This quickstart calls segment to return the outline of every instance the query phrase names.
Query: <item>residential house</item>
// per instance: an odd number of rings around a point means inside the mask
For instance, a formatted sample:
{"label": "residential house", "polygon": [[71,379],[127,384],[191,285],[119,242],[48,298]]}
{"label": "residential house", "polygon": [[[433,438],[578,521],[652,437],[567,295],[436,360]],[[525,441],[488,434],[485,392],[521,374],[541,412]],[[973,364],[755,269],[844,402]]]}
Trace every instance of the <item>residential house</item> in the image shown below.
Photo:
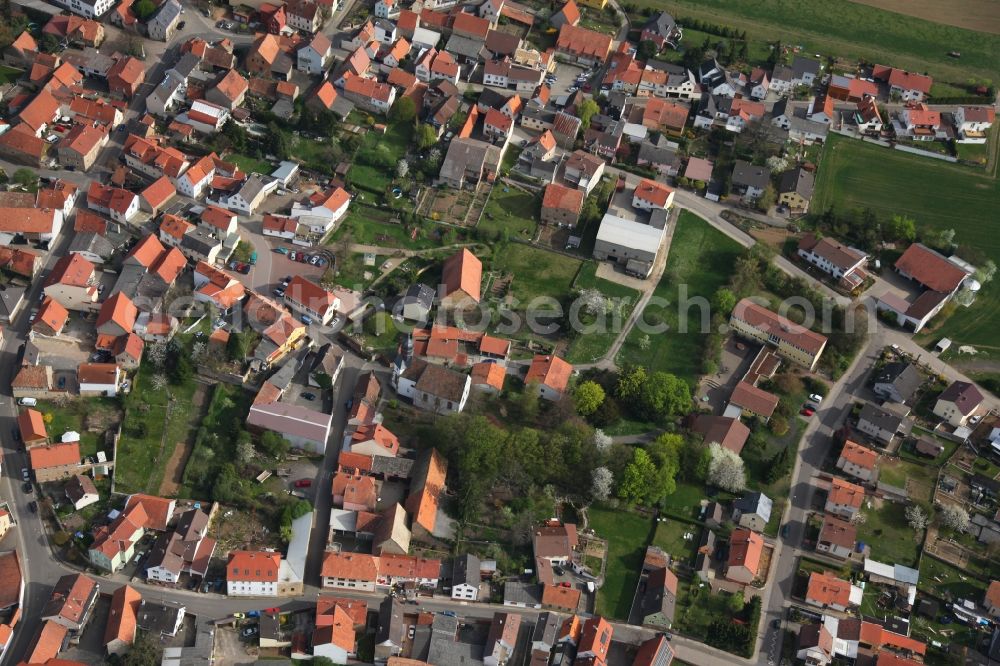
{"label": "residential house", "polygon": [[888,85],[892,96],[900,99],[904,102],[914,101],[920,102],[929,94],[933,84],[933,79],[928,76],[909,72],[899,69],[882,65],[875,65],[871,77]]}
{"label": "residential house", "polygon": [[463,249],[447,259],[442,267],[442,282],[440,308],[445,309],[465,309],[479,303],[481,296],[482,262],[467,249]]}
{"label": "residential house", "polygon": [[176,31],[181,18],[182,8],[179,0],[166,0],[159,8],[154,15],[146,24],[148,37],[152,39],[166,42],[171,40]]}
{"label": "residential house", "polygon": [[273,34],[266,34],[257,37],[247,54],[245,62],[246,69],[250,74],[267,78],[274,78],[287,81],[290,76],[293,65],[292,59],[285,49],[282,40]]}
{"label": "residential house", "polygon": [[950,425],[957,428],[969,424],[970,417],[974,415],[984,401],[984,396],[974,384],[962,381],[955,381],[938,396],[933,409],[934,414],[944,420]]}
{"label": "residential house", "polygon": [[434,448],[421,452],[412,470],[410,491],[404,506],[413,517],[412,526],[413,532],[419,539],[433,535],[442,496],[445,492],[447,471],[447,462]]}
{"label": "residential house", "polygon": [[726,565],[726,578],[735,582],[749,584],[767,572],[760,571],[760,567],[764,545],[763,537],[758,533],[744,527],[735,529],[730,538],[729,555]]}
{"label": "residential house", "polygon": [[97,488],[89,476],[77,474],[68,480],[64,488],[64,493],[69,501],[77,511],[98,502],[100,498]]}
{"label": "residential house", "polygon": [[32,327],[32,332],[50,337],[60,335],[69,318],[69,314],[68,310],[51,296],[45,296],[39,309],[35,322]]}
{"label": "residential house", "polygon": [[557,520],[549,520],[534,529],[532,533],[532,540],[534,556],[537,561],[543,560],[554,566],[567,566],[575,560],[575,555],[579,542],[576,525],[571,523],[563,523]]}
{"label": "residential house", "polygon": [[[665,634],[661,633],[641,643],[633,661],[633,666],[669,666],[673,663],[674,655],[674,651]],[[536,666],[533,662],[532,666]]]}
{"label": "residential house", "polygon": [[662,249],[666,229],[649,224],[643,224],[608,213],[602,218],[596,239],[593,255],[599,261],[610,260],[623,264],[626,272],[631,275],[645,279],[649,276],[657,257]]}
{"label": "residential house", "polygon": [[123,377],[122,369],[115,363],[82,363],[78,366],[77,377],[79,385],[79,392],[81,396],[97,396],[112,397],[116,396],[120,388]]}
{"label": "residential house", "polygon": [[[51,208],[30,208],[0,207],[0,245],[10,245],[9,241],[15,234],[19,234],[27,240],[38,242],[52,241],[58,234],[62,227],[64,216],[62,210]],[[12,130],[1,136],[12,134]]]}
{"label": "residential house", "polygon": [[328,659],[335,664],[347,664],[348,660],[357,656],[357,649],[354,625],[348,613],[339,606],[334,606],[329,622],[322,625],[317,625],[312,636],[312,654],[314,658],[321,657]]}
{"label": "residential house", "polygon": [[186,196],[196,199],[200,198],[205,190],[211,183],[215,173],[214,153],[203,157],[193,164],[178,177],[173,178],[178,192]]}
{"label": "residential house", "polygon": [[816,544],[817,551],[834,557],[844,559],[850,556],[856,544],[856,527],[852,523],[836,517],[827,515],[824,519]]}
{"label": "residential house", "polygon": [[506,115],[497,109],[491,108],[485,114],[483,126],[483,135],[492,142],[503,145],[507,143],[513,129],[513,120],[510,116]]}
{"label": "residential house", "polygon": [[986,141],[987,133],[995,120],[995,108],[988,106],[961,106],[953,114],[954,126],[959,136],[959,142],[970,143],[982,143]]}
{"label": "residential house", "polygon": [[100,151],[107,144],[109,135],[107,127],[100,125],[74,125],[70,131],[61,140],[58,147],[58,158],[61,165],[80,171],[88,171],[95,162]]}
{"label": "residential house", "polygon": [[801,167],[797,167],[781,174],[777,186],[778,203],[787,207],[792,211],[798,213],[807,212],[814,190],[814,174]]}
{"label": "residential house", "polygon": [[227,108],[202,100],[195,100],[188,111],[180,116],[178,121],[191,126],[196,130],[205,134],[212,134],[219,131],[228,119],[230,114]]}
{"label": "residential house", "polygon": [[908,434],[911,424],[905,417],[896,411],[878,407],[870,403],[866,403],[859,414],[857,427],[859,431],[885,444],[890,443],[895,436]]}
{"label": "residential house", "polygon": [[220,205],[230,210],[236,211],[248,216],[253,215],[269,194],[275,191],[278,186],[278,182],[265,176],[255,173],[248,178],[234,191],[227,193],[220,193],[216,200]]}
{"label": "residential house", "polygon": [[650,98],[642,108],[641,124],[650,130],[656,132],[664,132],[675,135],[681,135],[685,127],[690,110],[688,106],[661,99]]}
{"label": "residential house", "polygon": [[281,555],[275,552],[253,551],[231,551],[226,567],[227,595],[232,596],[278,596],[279,572],[281,564]]}
{"label": "residential house", "polygon": [[589,195],[594,188],[598,185],[604,173],[605,161],[582,150],[575,150],[566,160],[564,164],[564,179]]}
{"label": "residential house", "polygon": [[748,528],[757,532],[763,532],[770,519],[773,505],[773,501],[761,492],[752,492],[744,495],[733,503],[733,521],[742,527]]}
{"label": "residential house", "polygon": [[357,454],[370,455],[395,456],[398,452],[400,444],[398,438],[390,431],[379,423],[375,424],[361,424],[350,436],[350,451]]}
{"label": "residential house", "polygon": [[798,256],[810,264],[818,268],[851,289],[857,288],[864,282],[865,274],[863,269],[867,261],[867,255],[860,251],[845,245],[829,237],[817,238],[815,234],[808,233],[800,240],[797,251]]}
{"label": "residential house", "polygon": [[834,99],[828,95],[820,94],[812,99],[806,113],[806,118],[811,121],[828,125],[832,123],[836,118],[836,113],[834,103]]}
{"label": "residential house", "polygon": [[400,17],[400,4],[395,0],[377,0],[374,7],[374,15],[376,18],[393,19]]}
{"label": "residential house", "polygon": [[451,598],[464,601],[478,601],[480,592],[480,560],[474,555],[466,554],[457,556],[453,559],[452,573]]}
{"label": "residential house", "polygon": [[79,254],[68,254],[61,257],[56,263],[47,279],[43,290],[46,296],[51,298],[68,310],[89,311],[96,307],[98,293],[96,267]]}
{"label": "residential house", "polygon": [[866,135],[872,135],[876,136],[880,134],[884,124],[877,103],[876,96],[866,96],[857,102],[856,110],[851,117],[857,127],[859,132]]}
{"label": "residential house", "polygon": [[642,179],[636,186],[633,194],[632,207],[642,210],[649,211],[666,209],[673,206],[674,190],[666,185],[650,179]]}
{"label": "residential house", "polygon": [[577,663],[606,664],[608,652],[611,648],[612,638],[614,630],[610,623],[604,618],[600,616],[589,617],[584,623],[583,629],[577,649]]}
{"label": "residential house", "polygon": [[851,521],[860,510],[865,498],[865,492],[863,487],[834,476],[831,480],[831,486],[827,496],[825,511]]}
{"label": "residential house", "polygon": [[[308,43],[297,51],[297,69],[301,72],[312,75],[324,73],[332,57],[332,44],[327,36],[322,33],[317,33]],[[299,0],[299,4],[306,4],[315,7],[314,3]]]}
{"label": "residential house", "polygon": [[658,50],[662,50],[668,46],[675,48],[682,37],[682,31],[672,16],[664,11],[659,11],[651,16],[641,29],[639,41],[651,41],[656,45]]}
{"label": "residential house", "polygon": [[140,504],[119,515],[111,524],[97,528],[94,533],[94,539],[88,551],[89,560],[92,565],[109,572],[114,573],[131,560],[134,555],[136,545],[144,534],[143,524],[146,520],[145,511]]}
{"label": "residential house", "polygon": [[398,391],[400,395],[412,399],[415,407],[441,414],[461,412],[465,407],[471,387],[471,381],[469,376],[444,367],[417,359],[400,377],[398,383]]}
{"label": "residential house", "polygon": [[859,102],[866,96],[876,97],[878,93],[878,85],[872,80],[832,74],[825,94],[833,99],[850,102]]}
{"label": "residential house", "polygon": [[665,136],[661,135],[655,139],[643,141],[640,145],[637,157],[637,165],[654,169],[663,177],[678,177],[683,162],[675,146]]}
{"label": "residential house", "polygon": [[142,598],[140,593],[129,585],[122,585],[112,594],[110,608],[104,634],[104,645],[108,655],[122,656],[130,650],[135,638],[137,626],[137,614]]}
{"label": "residential house", "polygon": [[795,56],[791,64],[792,74],[791,83],[793,87],[800,86],[812,86],[822,67],[821,63],[817,60],[801,56]]}
{"label": "residential house", "polygon": [[643,626],[664,630],[670,629],[674,618],[677,599],[678,578],[668,567],[659,567],[648,573],[645,579],[645,589],[642,593],[640,612]]}
{"label": "residential house", "polygon": [[45,622],[50,621],[76,634],[80,633],[89,621],[91,612],[99,594],[99,585],[90,577],[78,573],[64,575],[56,581],[49,599],[42,609],[41,614],[41,620]]}
{"label": "residential house", "polygon": [[864,482],[873,482],[876,477],[876,465],[879,457],[878,453],[855,442],[848,440],[844,445],[841,453],[837,460],[836,467],[851,476]]}
{"label": "residential house", "polygon": [[[453,188],[460,189],[466,185],[474,186],[482,181],[493,182],[499,169],[501,155],[500,148],[484,141],[459,136],[452,140],[442,164],[439,176],[439,181]],[[425,95],[425,105],[428,99]]]}
{"label": "residential house", "polygon": [[575,26],[579,23],[581,16],[578,6],[573,0],[568,0],[560,9],[550,16],[549,23],[554,28],[559,29],[565,24]]}
{"label": "residential house", "polygon": [[914,364],[903,361],[895,361],[886,364],[875,370],[872,379],[872,390],[878,396],[890,402],[899,403],[906,403],[912,400],[916,392],[923,383],[923,376]]}
{"label": "residential house", "polygon": [[41,255],[26,249],[4,247],[0,246],[0,268],[12,274],[30,279],[34,278],[42,266],[42,259]]}
{"label": "residential house", "polygon": [[58,0],[56,4],[80,16],[87,18],[95,19],[104,15],[115,3],[111,0]]}
{"label": "residential house", "polygon": [[249,87],[248,81],[235,70],[230,70],[219,78],[214,86],[205,91],[204,98],[211,103],[231,111],[237,107],[242,105]]}
{"label": "residential house", "polygon": [[776,410],[779,400],[777,396],[746,381],[739,381],[731,394],[727,408],[727,415],[730,407],[737,409],[735,415],[749,414],[767,422]]}
{"label": "residential house", "polygon": [[805,599],[806,603],[820,608],[846,612],[851,608],[861,606],[863,590],[849,581],[839,578],[831,572],[814,572],[810,573]]}
{"label": "residential house", "polygon": [[611,52],[612,44],[612,37],[592,30],[568,24],[565,24],[560,28],[555,48],[556,52],[565,56],[582,65],[591,65],[605,61]]}
{"label": "residential house", "polygon": [[750,429],[737,418],[714,416],[702,414],[697,417],[692,426],[692,431],[702,435],[706,444],[717,443],[721,446],[730,450],[739,456],[750,434]]}
{"label": "residential house", "polygon": [[760,198],[770,184],[771,172],[766,166],[757,166],[743,160],[736,160],[734,166],[732,177],[732,183],[733,191],[738,194],[747,202],[753,202]]}
{"label": "residential house", "polygon": [[176,196],[176,191],[175,187],[168,176],[164,175],[159,178],[144,189],[140,194],[140,207],[141,209],[154,215],[160,212],[160,210]]}
{"label": "residential house", "polygon": [[526,386],[537,384],[537,389],[540,397],[552,401],[559,401],[567,391],[569,382],[573,372],[573,366],[557,356],[551,355],[541,355],[535,354],[524,380]]}
{"label": "residential house", "polygon": [[433,306],[435,295],[435,291],[425,284],[419,283],[410,286],[397,303],[397,314],[407,321],[426,322]]}
{"label": "residential house", "polygon": [[522,619],[519,614],[506,612],[498,612],[494,615],[486,641],[483,660],[484,666],[505,666],[514,655],[514,651],[518,642],[518,635]]}
{"label": "residential house", "polygon": [[396,88],[388,84],[382,83],[374,79],[352,76],[344,83],[344,96],[358,106],[363,109],[377,113],[386,114],[395,102],[396,94]]}
{"label": "residential house", "polygon": [[288,26],[293,29],[302,31],[312,34],[316,34],[322,26],[325,14],[332,9],[328,4],[311,0],[294,0],[285,3],[285,13]]}
{"label": "residential house", "polygon": [[35,446],[47,444],[48,438],[42,413],[34,409],[28,408],[21,412],[17,418],[17,432],[24,447],[29,449]]}
{"label": "residential house", "polygon": [[904,108],[898,113],[897,120],[892,123],[897,135],[906,137],[916,141],[932,141],[938,139],[948,139],[948,131],[941,128],[941,112],[929,108],[926,104],[920,103],[915,105],[910,105]]}
{"label": "residential house", "polygon": [[811,331],[755,303],[749,299],[743,299],[736,305],[730,318],[730,325],[737,334],[775,347],[778,355],[804,366],[813,371],[827,343],[827,337]]}
{"label": "residential house", "polygon": [[37,482],[42,483],[63,479],[76,474],[79,469],[81,458],[78,442],[67,442],[34,447],[28,450],[31,470]]}
{"label": "residential house", "polygon": [[578,221],[584,200],[584,192],[578,189],[567,187],[557,183],[551,183],[545,186],[541,210],[541,220],[543,224],[552,224],[560,226],[575,227]]}

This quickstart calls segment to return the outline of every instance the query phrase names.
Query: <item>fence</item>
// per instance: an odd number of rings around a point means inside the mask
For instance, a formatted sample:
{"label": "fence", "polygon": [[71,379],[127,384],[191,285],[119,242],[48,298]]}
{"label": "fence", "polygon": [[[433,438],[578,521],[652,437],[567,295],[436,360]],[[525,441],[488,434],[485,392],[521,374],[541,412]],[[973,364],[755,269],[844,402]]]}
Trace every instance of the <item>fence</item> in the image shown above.
{"label": "fence", "polygon": [[955,163],[958,162],[958,158],[928,151],[908,146],[898,144],[894,144],[893,148],[910,154],[937,159],[951,163]]}

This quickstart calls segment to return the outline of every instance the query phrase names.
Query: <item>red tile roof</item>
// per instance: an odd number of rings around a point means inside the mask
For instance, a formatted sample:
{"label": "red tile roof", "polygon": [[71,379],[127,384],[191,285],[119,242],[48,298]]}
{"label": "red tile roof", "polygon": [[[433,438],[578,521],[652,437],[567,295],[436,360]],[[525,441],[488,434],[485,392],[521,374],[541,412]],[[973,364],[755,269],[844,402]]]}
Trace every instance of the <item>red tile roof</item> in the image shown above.
{"label": "red tile roof", "polygon": [[556,50],[565,51],[574,55],[602,59],[606,59],[611,50],[613,37],[609,36],[585,28],[564,24],[560,29],[556,45]]}
{"label": "red tile roof", "polygon": [[779,400],[777,396],[744,381],[740,381],[734,389],[730,398],[730,403],[766,418],[772,415],[778,404]]}
{"label": "red tile roof", "polygon": [[43,625],[29,653],[25,659],[28,664],[42,664],[49,663],[57,657],[62,648],[69,630],[64,626],[52,620],[47,620]]}
{"label": "red tile roof", "polygon": [[48,439],[42,413],[34,409],[27,409],[18,415],[17,421],[22,439],[27,443]]}
{"label": "red tile roof", "polygon": [[40,262],[40,255],[29,250],[18,248],[0,247],[0,266],[9,271],[25,277],[33,277]]}
{"label": "red tile roof", "polygon": [[95,274],[95,266],[81,255],[77,253],[72,253],[62,256],[54,267],[46,282],[46,286],[57,284],[71,286],[84,287],[88,285]]}
{"label": "red tile roof", "polygon": [[277,553],[257,551],[235,551],[230,553],[227,565],[227,581],[252,582],[278,582],[281,555]]}
{"label": "red tile roof", "polygon": [[850,605],[851,582],[841,579],[831,572],[811,572],[809,579],[805,600],[821,606],[830,606],[834,605],[846,608]]}
{"label": "red tile roof", "polygon": [[558,183],[551,183],[545,186],[542,204],[542,209],[549,209],[564,210],[578,215],[582,209],[584,198],[584,192],[575,188],[570,188]]}
{"label": "red tile roof", "polygon": [[502,391],[503,389],[506,373],[503,367],[496,363],[488,362],[481,362],[472,366],[471,373],[472,385],[485,385],[490,386],[498,391]]}
{"label": "red tile roof", "polygon": [[826,337],[810,330],[755,303],[747,297],[736,304],[732,314],[733,317],[746,323],[755,329],[763,331],[780,339],[795,347],[813,355],[820,353],[827,341]]}
{"label": "red tile roof", "polygon": [[463,249],[445,261],[442,272],[442,282],[445,287],[445,296],[450,295],[460,290],[469,295],[474,301],[479,302],[481,295],[482,262],[467,249]]}
{"label": "red tile roof", "polygon": [[569,380],[572,374],[573,366],[564,360],[556,356],[540,355],[535,355],[525,378],[525,385],[536,381],[540,384],[548,387],[558,392],[564,392],[568,386]]}
{"label": "red tile roof", "polygon": [[873,450],[865,447],[855,442],[848,440],[844,445],[840,457],[853,464],[861,468],[869,470],[873,470],[878,459],[879,454]]}
{"label": "red tile roof", "polygon": [[966,272],[943,256],[919,243],[910,246],[896,262],[895,267],[898,271],[905,273],[927,288],[944,293],[950,293],[956,289],[967,276]]}
{"label": "red tile roof", "polygon": [[136,634],[137,620],[137,612],[142,599],[141,594],[135,589],[128,585],[123,585],[112,594],[111,605],[104,635],[104,645],[116,640],[128,644],[132,643]]}
{"label": "red tile roof", "polygon": [[126,512],[133,506],[141,505],[148,519],[143,524],[143,528],[161,531],[165,531],[170,520],[176,503],[174,500],[143,494],[133,494],[128,497],[125,508]]}
{"label": "red tile roof", "polygon": [[570,587],[570,588],[549,584],[545,584],[543,587],[542,597],[541,601],[543,606],[558,608],[573,612],[577,610],[581,596],[581,590]]}
{"label": "red tile roof", "polygon": [[635,196],[642,200],[647,201],[656,206],[662,207],[666,207],[668,199],[673,192],[673,189],[664,184],[648,179],[642,179],[637,185],[634,192]]}
{"label": "red tile roof", "polygon": [[138,310],[134,303],[122,292],[116,292],[113,296],[105,301],[101,306],[96,323],[98,329],[109,323],[114,323],[126,332],[130,332],[133,328],[138,314]]}
{"label": "red tile roof", "polygon": [[605,663],[611,645],[614,629],[607,620],[600,616],[588,618],[584,623],[582,634],[578,647],[577,654],[592,653],[599,661],[595,665]]}
{"label": "red tile roof", "polygon": [[35,324],[36,326],[42,323],[49,327],[54,333],[59,333],[65,325],[69,316],[68,310],[61,304],[51,297],[47,296],[43,301],[38,313]]}
{"label": "red tile roof", "polygon": [[832,544],[843,548],[852,549],[856,542],[856,527],[851,523],[842,519],[829,515],[825,515],[818,539],[819,542]]}
{"label": "red tile roof", "polygon": [[828,495],[828,501],[835,504],[849,506],[859,510],[864,500],[865,492],[862,487],[848,481],[835,477],[831,483],[831,489]]}
{"label": "red tile roof", "polygon": [[164,175],[145,188],[140,195],[152,208],[157,209],[163,205],[176,195],[176,190],[172,182],[168,176]]}
{"label": "red tile roof", "polygon": [[28,450],[32,470],[38,470],[80,464],[81,456],[78,442],[70,442],[68,443],[60,443],[32,448]]}
{"label": "red tile roof", "polygon": [[730,538],[730,549],[728,563],[728,567],[746,567],[756,578],[760,573],[760,562],[763,551],[764,541],[762,535],[742,527],[735,529]]}
{"label": "red tile roof", "polygon": [[373,582],[377,579],[380,568],[380,558],[365,554],[350,552],[325,552],[320,576]]}

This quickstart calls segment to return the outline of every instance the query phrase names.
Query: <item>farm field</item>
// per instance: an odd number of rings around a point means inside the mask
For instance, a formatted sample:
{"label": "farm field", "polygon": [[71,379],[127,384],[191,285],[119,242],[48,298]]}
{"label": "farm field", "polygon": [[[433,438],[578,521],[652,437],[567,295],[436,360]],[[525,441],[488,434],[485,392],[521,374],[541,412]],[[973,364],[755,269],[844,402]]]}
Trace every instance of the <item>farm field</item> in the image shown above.
{"label": "farm field", "polygon": [[702,373],[703,347],[707,335],[700,333],[701,320],[698,306],[691,307],[689,313],[689,331],[680,333],[680,318],[678,305],[683,297],[689,300],[699,297],[710,299],[718,288],[728,283],[732,267],[741,249],[739,245],[699,217],[685,210],[680,213],[674,233],[664,274],[653,295],[670,305],[664,306],[652,303],[643,310],[642,318],[648,325],[661,321],[668,326],[668,331],[651,336],[650,346],[644,350],[640,344],[644,334],[637,325],[629,334],[616,360],[619,365],[628,364],[646,365],[651,371],[665,371],[684,378],[693,386]]}
{"label": "farm field", "polygon": [[856,3],[926,20],[967,29],[996,34],[1000,33],[1000,15],[996,10],[996,4],[991,0],[954,0],[946,5],[934,0],[850,0]]}
{"label": "farm field", "polygon": [[[992,222],[992,213],[1000,203],[1000,182],[976,170],[890,150],[831,134],[826,147],[817,179],[812,211],[821,211],[831,206],[839,210],[871,208],[882,217],[897,214],[907,215],[916,221],[919,235],[922,229],[954,229],[956,243],[979,250],[983,255],[969,258],[973,262],[989,258],[1000,264],[1000,239]],[[995,281],[986,287],[972,307],[960,307],[939,327],[918,337],[922,344],[946,335],[957,343],[1000,347],[1000,287]]]}
{"label": "farm field", "polygon": [[[645,8],[666,9],[679,19],[694,18],[745,30],[751,40],[780,41],[786,44],[803,46],[804,52],[890,62],[884,63],[913,71],[925,72],[936,78],[963,83],[973,74],[995,80],[1000,69],[1000,36],[942,24],[857,3],[820,3],[801,0],[635,0],[632,4],[638,12]],[[937,12],[958,13],[953,5],[941,4]],[[903,5],[902,0],[880,0],[880,4]],[[952,50],[959,50],[962,55],[958,61],[947,55]]]}

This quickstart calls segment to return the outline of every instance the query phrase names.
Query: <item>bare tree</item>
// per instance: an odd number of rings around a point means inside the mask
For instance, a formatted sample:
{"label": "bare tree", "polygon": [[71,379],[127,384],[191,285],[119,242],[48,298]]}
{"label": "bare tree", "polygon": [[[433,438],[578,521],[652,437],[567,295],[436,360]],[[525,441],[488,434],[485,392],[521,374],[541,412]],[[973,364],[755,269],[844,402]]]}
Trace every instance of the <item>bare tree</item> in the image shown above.
{"label": "bare tree", "polygon": [[610,495],[613,485],[613,473],[606,467],[602,466],[595,469],[592,476],[592,486],[591,490],[593,497],[597,500],[606,500]]}
{"label": "bare tree", "polygon": [[851,523],[855,525],[864,525],[867,520],[867,515],[859,511],[851,517]]}
{"label": "bare tree", "polygon": [[156,391],[163,391],[166,387],[168,382],[166,377],[162,374],[156,374],[151,377],[150,381],[152,388]]}
{"label": "bare tree", "polygon": [[968,512],[959,505],[951,504],[944,504],[938,514],[941,524],[945,527],[958,532],[963,532],[969,527],[970,519]]}
{"label": "bare tree", "polygon": [[146,346],[145,354],[146,360],[150,362],[157,368],[162,368],[166,358],[166,345],[163,343],[156,343],[147,347]]}
{"label": "bare tree", "polygon": [[709,483],[729,492],[740,492],[745,488],[746,478],[743,460],[734,452],[721,446],[717,443],[711,443],[710,448],[711,459],[709,464],[708,479]]}
{"label": "bare tree", "polygon": [[908,522],[909,526],[917,532],[926,529],[928,521],[928,517],[919,505],[910,505],[905,509],[904,514]]}
{"label": "bare tree", "polygon": [[240,441],[237,445],[237,457],[243,464],[250,462],[256,455],[256,451],[251,441]]}

